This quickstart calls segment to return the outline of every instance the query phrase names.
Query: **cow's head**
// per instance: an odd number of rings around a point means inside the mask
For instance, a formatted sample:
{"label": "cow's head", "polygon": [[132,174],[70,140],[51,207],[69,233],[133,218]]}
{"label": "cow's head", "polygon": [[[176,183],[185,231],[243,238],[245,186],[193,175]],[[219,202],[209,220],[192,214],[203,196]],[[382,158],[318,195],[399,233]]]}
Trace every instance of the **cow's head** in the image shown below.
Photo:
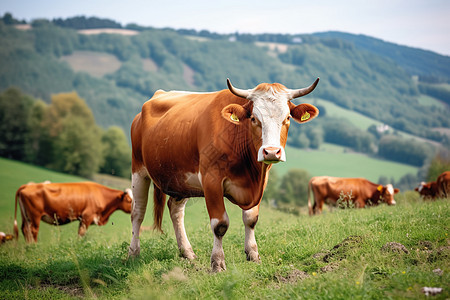
{"label": "cow's head", "polygon": [[132,208],[132,204],[133,196],[131,189],[127,188],[124,192],[120,203],[120,209],[127,213],[131,213]]}
{"label": "cow's head", "polygon": [[395,190],[392,185],[393,184],[388,184],[385,186],[379,185],[377,188],[377,189],[380,193],[380,197],[381,201],[382,201],[389,205],[395,205],[396,203],[393,196],[399,192],[399,189],[395,188]]}
{"label": "cow's head", "polygon": [[432,198],[436,197],[437,193],[437,183],[435,182],[428,182],[430,183],[421,182],[421,183],[418,188],[417,186],[415,189],[422,197],[427,198]]}
{"label": "cow's head", "polygon": [[230,91],[235,95],[250,100],[246,105],[231,104],[222,109],[222,115],[225,119],[237,125],[241,125],[243,120],[250,118],[253,136],[260,142],[257,161],[269,164],[287,160],[284,149],[291,118],[300,123],[306,123],[318,116],[319,112],[315,106],[305,103],[297,105],[293,104],[291,100],[308,94],[314,90],[318,83],[319,79],[318,77],[315,82],[309,87],[296,90],[287,89],[284,85],[276,83],[272,84],[263,83],[253,89],[247,90],[243,90],[233,87],[229,79],[227,79],[227,84]]}

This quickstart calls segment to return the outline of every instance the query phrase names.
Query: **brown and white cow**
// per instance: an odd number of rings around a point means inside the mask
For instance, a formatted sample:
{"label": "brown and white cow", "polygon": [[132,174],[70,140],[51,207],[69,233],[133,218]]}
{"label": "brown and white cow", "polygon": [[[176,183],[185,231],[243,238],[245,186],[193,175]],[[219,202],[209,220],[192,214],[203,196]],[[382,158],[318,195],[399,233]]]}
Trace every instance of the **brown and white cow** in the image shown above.
{"label": "brown and white cow", "polygon": [[132,195],[130,189],[123,191],[112,189],[96,183],[90,182],[80,182],[76,183],[32,183],[21,186],[16,192],[15,205],[14,236],[18,240],[17,211],[17,203],[19,203],[22,217],[22,232],[27,242],[37,242],[38,233],[41,220],[49,224],[56,225],[61,225],[69,223],[75,220],[80,220],[78,235],[83,236],[88,228],[91,224],[102,225],[106,224],[111,214],[119,209],[127,213],[131,213]]}
{"label": "brown and white cow", "polygon": [[[323,204],[325,203],[333,205],[337,205],[338,200],[345,202],[346,205],[354,205],[355,207],[362,208],[368,205],[377,205],[381,202],[385,202],[389,205],[395,205],[394,194],[398,193],[399,189],[394,189],[391,184],[384,186],[373,183],[363,178],[344,178],[325,176],[312,177],[308,186],[308,200],[309,214],[311,215],[322,212]],[[314,205],[311,207],[310,195],[312,189],[314,197]]]}
{"label": "brown and white cow", "polygon": [[214,237],[211,264],[213,271],[221,271],[226,269],[222,244],[222,238],[228,229],[229,221],[224,204],[224,196],[242,209],[243,222],[245,226],[245,250],[248,260],[260,261],[254,233],[254,229],[258,219],[260,202],[268,179],[268,173],[272,163],[286,161],[285,146],[291,118],[300,123],[308,122],[318,115],[318,109],[309,104],[294,105],[290,100],[311,93],[318,83],[318,78],[311,86],[293,91],[278,83],[271,84],[263,83],[253,89],[243,90],[233,87],[228,79],[228,89],[210,93],[171,92],[157,91],[153,97],[143,105],[142,110],[135,118],[131,128],[132,150],[132,182],[134,199],[131,217],[133,230],[129,252],[129,256],[137,256],[140,252],[139,230],[146,211],[149,186],[152,180],[154,187],[154,227],[160,230],[166,195],[169,195],[168,205],[180,252],[185,258],[194,259],[195,255],[186,235],[184,224],[184,215],[185,205],[189,197],[205,197],[206,204]]}
{"label": "brown and white cow", "polygon": [[435,199],[439,197],[446,198],[450,196],[450,171],[446,171],[439,175],[436,180],[431,182],[425,183],[426,182],[421,182],[420,186],[414,189],[425,199]]}

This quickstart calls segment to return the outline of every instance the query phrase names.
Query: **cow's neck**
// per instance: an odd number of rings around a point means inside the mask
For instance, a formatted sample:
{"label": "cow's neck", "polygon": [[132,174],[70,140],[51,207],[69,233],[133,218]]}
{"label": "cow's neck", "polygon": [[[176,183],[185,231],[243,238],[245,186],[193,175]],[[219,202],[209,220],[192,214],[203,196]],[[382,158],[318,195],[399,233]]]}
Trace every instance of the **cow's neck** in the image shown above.
{"label": "cow's neck", "polygon": [[115,198],[107,204],[100,217],[100,224],[105,224],[108,220],[112,213],[113,213],[118,209],[120,202],[122,198],[121,196],[118,196]]}

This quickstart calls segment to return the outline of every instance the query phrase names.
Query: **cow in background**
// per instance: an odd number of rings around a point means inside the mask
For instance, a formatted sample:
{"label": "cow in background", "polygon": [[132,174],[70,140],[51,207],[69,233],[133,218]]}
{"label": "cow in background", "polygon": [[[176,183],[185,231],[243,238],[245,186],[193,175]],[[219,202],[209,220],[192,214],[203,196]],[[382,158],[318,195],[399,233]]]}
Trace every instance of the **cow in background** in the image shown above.
{"label": "cow in background", "polygon": [[16,191],[15,206],[14,233],[15,238],[18,239],[17,213],[17,205],[19,202],[22,218],[22,232],[27,242],[37,242],[38,233],[41,220],[49,224],[56,225],[62,225],[76,220],[80,221],[78,235],[83,236],[88,228],[91,224],[102,225],[106,224],[111,214],[119,209],[127,213],[131,212],[132,195],[130,190],[122,191],[109,188],[93,182],[80,182],[78,183],[30,183],[22,186]]}
{"label": "cow in background", "polygon": [[195,255],[185,232],[184,217],[185,206],[189,197],[204,197],[214,238],[211,260],[212,270],[218,272],[226,269],[222,240],[229,226],[229,220],[224,203],[224,196],[242,209],[242,217],[245,228],[245,250],[248,260],[260,261],[254,230],[258,219],[260,202],[266,185],[271,164],[286,160],[285,147],[291,119],[299,123],[308,122],[318,115],[318,109],[307,103],[296,105],[291,100],[312,93],[318,82],[318,78],[311,86],[293,91],[278,83],[271,84],[263,83],[252,89],[246,90],[234,88],[227,80],[228,89],[210,93],[172,92],[157,91],[152,98],[143,105],[142,110],[135,118],[131,127],[132,153],[132,182],[134,198],[132,215],[132,238],[129,250],[129,257],[139,256],[140,250],[139,232],[147,207],[149,187],[152,181],[154,188],[154,227],[161,230],[161,223],[167,194],[169,195],[168,206],[181,256],[194,260]]}
{"label": "cow in background", "polygon": [[[385,186],[373,183],[363,178],[343,178],[324,176],[312,177],[308,185],[308,202],[309,214],[311,215],[322,212],[324,202],[325,203],[333,205],[337,205],[338,201],[342,201],[344,205],[352,206],[352,205],[358,208],[363,208],[367,206],[377,205],[383,201],[389,205],[395,205],[394,195],[400,191],[393,188],[392,183]],[[311,206],[310,194],[312,190],[314,198],[314,205]]]}
{"label": "cow in background", "polygon": [[415,191],[419,193],[424,199],[431,199],[433,200],[437,198],[448,198],[450,195],[450,171],[446,171],[441,174],[437,177],[436,181],[428,182],[429,183],[421,182],[420,186],[415,188]]}

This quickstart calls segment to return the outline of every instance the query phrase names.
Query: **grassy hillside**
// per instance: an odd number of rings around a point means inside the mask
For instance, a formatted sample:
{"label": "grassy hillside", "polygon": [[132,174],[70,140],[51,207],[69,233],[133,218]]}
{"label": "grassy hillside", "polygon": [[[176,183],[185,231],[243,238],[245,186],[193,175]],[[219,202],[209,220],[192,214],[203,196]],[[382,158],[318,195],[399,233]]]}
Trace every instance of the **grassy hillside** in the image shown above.
{"label": "grassy hillside", "polygon": [[[26,245],[22,236],[18,242],[13,241],[0,246],[0,298],[11,299],[75,299],[79,298],[122,299],[162,298],[167,299],[243,299],[247,298],[370,299],[392,298],[397,299],[424,299],[422,287],[442,287],[444,291],[432,299],[447,299],[450,295],[448,285],[450,281],[449,244],[450,205],[447,199],[423,203],[414,192],[396,196],[398,205],[394,207],[382,206],[368,209],[338,210],[314,217],[289,215],[262,205],[255,233],[262,262],[257,264],[246,261],[243,249],[244,233],[240,208],[226,202],[231,225],[223,240],[227,271],[217,274],[210,274],[210,254],[213,240],[204,201],[197,199],[189,201],[186,211],[186,230],[198,258],[193,263],[180,258],[167,210],[163,222],[164,235],[145,230],[141,236],[142,256],[136,260],[127,260],[127,250],[131,236],[131,228],[128,215],[117,211],[106,226],[92,226],[83,239],[77,239],[75,223],[58,227],[42,224],[38,244]],[[6,198],[1,196],[0,231],[12,228],[13,195],[17,186],[30,179],[79,180],[74,178],[0,159],[2,173],[16,173],[6,185],[4,180],[9,174],[1,174],[0,187]],[[408,253],[381,249],[388,242],[402,243]],[[147,226],[152,223],[150,213],[143,223]]]}
{"label": "grassy hillside", "polygon": [[[446,110],[436,110],[434,106],[422,105],[418,100],[420,94],[416,84],[405,70],[378,53],[370,52],[342,39],[319,38],[308,35],[302,35],[301,43],[285,45],[281,50],[255,44],[250,36],[248,42],[240,35],[237,42],[230,42],[227,35],[201,40],[189,38],[173,30],[165,29],[139,28],[139,35],[125,36],[111,34],[83,35],[72,29],[62,28],[42,20],[34,23],[31,30],[22,31],[0,23],[0,40],[3,46],[0,55],[4,63],[0,68],[0,90],[15,85],[25,92],[48,101],[52,93],[65,92],[75,90],[87,101],[100,125],[104,127],[119,125],[128,133],[131,121],[142,105],[158,89],[172,90],[214,91],[226,88],[225,79],[230,77],[237,87],[250,88],[261,82],[280,82],[291,88],[306,86],[317,77],[321,77],[321,82],[313,95],[401,130],[424,137],[430,136],[439,139],[431,129],[435,127],[450,127]],[[83,63],[90,61],[88,66],[80,64],[80,56]],[[105,67],[105,61],[110,63]]]}
{"label": "grassy hillside", "polygon": [[289,169],[296,168],[305,169],[313,176],[320,176],[325,175],[343,177],[363,177],[376,183],[382,175],[390,179],[398,180],[403,176],[407,174],[416,174],[419,168],[404,164],[372,158],[360,153],[346,153],[345,148],[329,144],[324,144],[319,151],[304,150],[291,147],[286,147],[287,162],[274,165],[274,170],[283,176]]}

